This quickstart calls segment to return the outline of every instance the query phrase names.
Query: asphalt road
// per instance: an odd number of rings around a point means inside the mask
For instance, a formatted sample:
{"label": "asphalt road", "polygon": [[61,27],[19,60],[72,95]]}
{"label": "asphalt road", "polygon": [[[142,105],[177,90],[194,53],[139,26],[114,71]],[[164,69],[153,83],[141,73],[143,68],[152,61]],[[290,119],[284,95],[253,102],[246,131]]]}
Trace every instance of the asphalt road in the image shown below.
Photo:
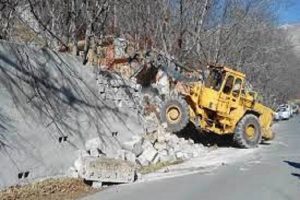
{"label": "asphalt road", "polygon": [[275,130],[277,133],[276,138],[272,143],[261,145],[251,158],[233,163],[219,168],[211,173],[202,173],[141,183],[123,186],[119,186],[111,188],[88,197],[87,200],[151,200],[155,199],[160,200],[164,200],[168,199],[175,200],[197,200],[201,199],[210,200],[216,200],[220,199],[225,200],[250,200],[257,199],[268,200],[287,199],[300,200],[300,118],[299,116],[287,121],[283,121],[276,124]]}

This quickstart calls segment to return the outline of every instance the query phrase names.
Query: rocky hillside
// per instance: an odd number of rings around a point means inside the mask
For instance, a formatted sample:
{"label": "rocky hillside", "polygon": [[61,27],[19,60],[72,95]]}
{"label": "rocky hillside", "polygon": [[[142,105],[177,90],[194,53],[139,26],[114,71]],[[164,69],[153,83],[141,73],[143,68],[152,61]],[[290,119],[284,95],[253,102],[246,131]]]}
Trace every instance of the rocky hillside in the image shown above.
{"label": "rocky hillside", "polygon": [[300,89],[298,89],[299,84],[300,68],[300,24],[294,24],[292,25],[285,25],[281,27],[286,30],[289,38],[291,42],[292,47],[294,51],[294,55],[286,57],[286,63],[288,63],[289,69],[285,70],[285,74],[282,76],[286,75],[288,80],[292,80],[294,76],[294,84],[289,87],[293,89],[292,90],[296,92],[294,96],[291,98],[300,98]]}
{"label": "rocky hillside", "polygon": [[286,25],[283,27],[287,30],[293,44],[295,49],[298,52],[296,53],[300,53],[300,24],[297,24],[293,25]]}
{"label": "rocky hillside", "polygon": [[[298,57],[300,61],[300,24],[296,24],[298,25],[294,25],[289,28],[289,32],[291,37],[291,39],[293,43],[295,51],[295,53]],[[297,63],[299,64],[295,66],[297,67],[296,71],[300,72],[300,62]],[[297,98],[300,99],[300,90],[297,95]]]}

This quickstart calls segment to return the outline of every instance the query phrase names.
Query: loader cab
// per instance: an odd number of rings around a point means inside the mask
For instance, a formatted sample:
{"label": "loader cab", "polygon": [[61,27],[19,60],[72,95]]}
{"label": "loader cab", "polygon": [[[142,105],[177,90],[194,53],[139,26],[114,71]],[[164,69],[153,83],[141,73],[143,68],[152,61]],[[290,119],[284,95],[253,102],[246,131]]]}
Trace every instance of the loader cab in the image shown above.
{"label": "loader cab", "polygon": [[214,103],[212,100],[209,104],[208,107],[214,110],[228,115],[230,111],[238,106],[244,83],[245,75],[241,73],[231,69],[224,67],[209,67],[209,74],[205,82],[205,87],[208,91],[205,93],[210,93],[210,96],[214,96]]}

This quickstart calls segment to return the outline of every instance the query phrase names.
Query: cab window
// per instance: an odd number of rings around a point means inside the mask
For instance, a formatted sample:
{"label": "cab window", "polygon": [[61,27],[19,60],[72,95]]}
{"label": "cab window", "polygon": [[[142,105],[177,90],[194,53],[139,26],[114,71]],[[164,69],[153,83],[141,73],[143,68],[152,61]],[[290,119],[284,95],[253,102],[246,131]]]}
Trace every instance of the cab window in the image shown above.
{"label": "cab window", "polygon": [[225,73],[218,70],[211,70],[205,82],[205,86],[209,88],[213,89],[217,91],[219,91],[222,85],[224,78],[226,74]]}
{"label": "cab window", "polygon": [[238,78],[237,78],[233,87],[232,94],[234,97],[238,97],[240,93],[240,91],[242,87],[242,80]]}
{"label": "cab window", "polygon": [[228,77],[225,84],[223,89],[223,93],[228,94],[230,94],[232,90],[234,81],[234,77],[230,75],[229,77],[228,75]]}

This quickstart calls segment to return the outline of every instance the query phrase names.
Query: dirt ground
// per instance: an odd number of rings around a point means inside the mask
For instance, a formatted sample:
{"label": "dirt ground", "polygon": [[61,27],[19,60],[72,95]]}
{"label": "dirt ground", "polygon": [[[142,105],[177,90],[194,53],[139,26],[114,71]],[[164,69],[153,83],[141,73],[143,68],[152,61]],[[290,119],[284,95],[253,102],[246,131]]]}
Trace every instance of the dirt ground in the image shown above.
{"label": "dirt ground", "polygon": [[39,199],[48,200],[72,200],[80,198],[93,193],[99,191],[99,190],[94,189],[87,184],[81,179],[65,178],[58,179],[49,179],[42,181],[33,183],[28,185],[20,186],[15,186],[5,189],[7,190],[0,191],[0,200],[35,200]]}

